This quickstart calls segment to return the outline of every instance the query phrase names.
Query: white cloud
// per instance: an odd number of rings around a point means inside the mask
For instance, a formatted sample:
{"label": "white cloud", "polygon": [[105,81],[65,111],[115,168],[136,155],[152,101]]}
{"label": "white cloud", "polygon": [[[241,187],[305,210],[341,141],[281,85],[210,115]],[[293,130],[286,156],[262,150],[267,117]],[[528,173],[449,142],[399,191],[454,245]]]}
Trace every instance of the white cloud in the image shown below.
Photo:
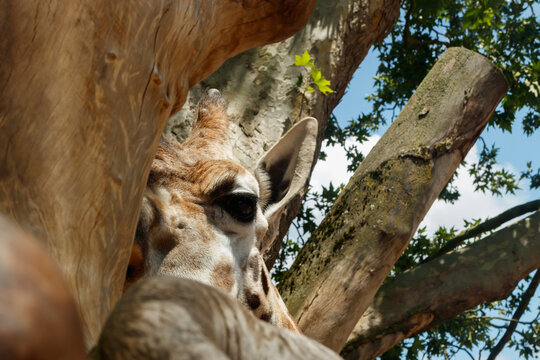
{"label": "white cloud", "polygon": [[[463,229],[463,219],[476,219],[480,218],[493,217],[512,207],[517,205],[527,200],[521,195],[509,195],[495,196],[490,193],[475,192],[475,187],[472,176],[468,172],[468,168],[462,167],[458,169],[457,178],[454,183],[461,195],[459,199],[453,204],[438,200],[431,207],[420,226],[426,226],[429,233],[433,232],[441,225],[448,227],[454,226],[458,229]],[[472,164],[477,162],[479,157],[479,151],[475,144],[465,159],[468,164]],[[512,165],[508,164],[504,166],[508,169],[512,169]]]}
{"label": "white cloud", "polygon": [[[353,173],[347,172],[347,166],[348,162],[345,149],[339,145],[333,146],[327,146],[325,141],[322,146],[322,150],[328,155],[325,161],[319,161],[316,165],[313,172],[310,183],[314,191],[319,192],[322,190],[322,186],[328,187],[331,181],[335,188],[341,184],[347,184]],[[361,144],[358,143],[351,140],[346,140],[346,147],[347,147],[355,143],[360,151],[365,157],[381,137],[378,135],[373,135],[368,140]],[[318,224],[322,219],[322,215],[318,210],[314,209],[315,220]]]}
{"label": "white cloud", "polygon": [[[458,229],[463,228],[463,219],[467,219],[492,217],[511,207],[526,201],[526,197],[522,195],[505,195],[498,197],[487,193],[475,192],[473,181],[466,168],[460,168],[455,184],[461,195],[459,200],[452,204],[437,200],[427,214],[420,226],[426,226],[429,233],[433,232],[441,225],[448,227],[454,226]],[[327,154],[327,161],[319,161],[314,170],[311,183],[315,191],[320,191],[322,184],[327,187],[330,181],[336,186],[342,183],[346,184],[352,174],[346,171],[347,163],[345,150],[341,146],[329,147],[323,144],[323,149]],[[368,154],[371,149],[381,137],[375,134],[359,147],[364,155]],[[479,155],[478,149],[475,144],[465,160],[470,164],[477,162]],[[505,164],[506,169],[512,169],[511,164]],[[321,220],[320,214],[316,214],[317,220]],[[352,144],[349,139],[347,144]]]}
{"label": "white cloud", "polygon": [[[312,176],[311,184],[315,190],[319,191],[322,185],[327,186],[331,182],[336,186],[342,183],[346,185],[353,173],[347,173],[347,167],[348,161],[346,157],[346,152],[344,148],[338,145],[333,147],[327,146],[325,141],[321,149],[328,155],[326,161],[319,161],[315,167]],[[356,144],[365,157],[381,137],[378,135],[372,135],[366,142],[359,144],[350,140],[346,140],[346,146],[349,146],[356,143]]]}

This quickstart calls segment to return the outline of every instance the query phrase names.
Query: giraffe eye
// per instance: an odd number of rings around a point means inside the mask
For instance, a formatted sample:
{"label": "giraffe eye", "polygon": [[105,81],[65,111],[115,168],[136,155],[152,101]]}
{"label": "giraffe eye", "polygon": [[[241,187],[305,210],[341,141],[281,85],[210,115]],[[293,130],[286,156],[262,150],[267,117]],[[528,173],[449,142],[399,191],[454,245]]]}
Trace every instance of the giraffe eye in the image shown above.
{"label": "giraffe eye", "polygon": [[256,212],[257,201],[258,199],[256,195],[249,193],[232,193],[234,194],[229,194],[222,197],[215,202],[232,216],[232,217],[241,222],[249,223],[254,219]]}

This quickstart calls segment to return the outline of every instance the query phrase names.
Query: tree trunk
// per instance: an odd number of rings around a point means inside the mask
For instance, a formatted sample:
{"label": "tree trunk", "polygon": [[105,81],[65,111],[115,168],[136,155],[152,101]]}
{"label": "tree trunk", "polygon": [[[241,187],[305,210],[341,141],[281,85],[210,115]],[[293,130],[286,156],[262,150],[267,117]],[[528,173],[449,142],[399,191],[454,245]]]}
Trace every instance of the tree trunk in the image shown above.
{"label": "tree trunk", "polygon": [[167,119],[183,105],[189,88],[211,73],[228,58],[250,47],[284,39],[299,30],[307,22],[316,1],[194,1],[190,0],[120,1],[56,1],[45,2],[36,1],[4,1],[1,6],[0,81],[3,86],[0,102],[0,189],[0,210],[10,215],[45,244],[63,271],[80,307],[87,344],[93,344],[105,318],[121,293],[145,184],[158,141]]}
{"label": "tree trunk", "polygon": [[399,116],[359,167],[325,218],[301,251],[290,270],[285,276],[280,287],[281,293],[304,333],[337,351],[341,349],[350,333],[372,300],[385,277],[414,234],[419,223],[483,129],[496,106],[505,94],[507,86],[502,74],[483,57],[463,48],[449,48],[426,77]]}
{"label": "tree trunk", "polygon": [[[252,169],[257,161],[290,127],[304,116],[314,116],[319,122],[319,134],[315,160],[318,155],[328,118],[343,95],[352,76],[374,42],[381,41],[388,34],[399,15],[399,0],[339,0],[335,1],[318,1],[312,18],[304,29],[293,37],[280,43],[249,50],[228,61],[215,73],[190,92],[185,107],[169,121],[165,134],[182,141],[187,137],[198,101],[205,87],[218,88],[229,102],[228,113],[231,120],[231,136],[234,140],[234,155],[247,169]],[[297,215],[307,184],[293,198],[284,212],[271,219],[263,247],[266,251],[265,258],[268,268],[271,268],[278,254],[282,238],[288,231],[291,221]],[[295,55],[301,55],[307,49],[316,59],[315,64],[332,83],[334,94],[322,95],[318,92],[304,94],[296,84],[300,69],[293,66]]]}
{"label": "tree trunk", "polygon": [[403,273],[381,287],[371,304],[355,327],[342,354],[347,359],[371,359],[381,354],[406,338],[436,325],[484,302],[499,300],[507,296],[524,277],[535,269],[540,268],[540,211],[481,240],[468,247],[454,251]]}
{"label": "tree trunk", "polygon": [[113,311],[105,326],[97,347],[92,352],[92,360],[101,360],[204,359],[253,359],[262,358],[285,359],[340,359],[337,354],[303,335],[279,328],[257,319],[245,308],[234,299],[217,289],[192,280],[172,277],[149,278],[135,285],[121,300]]}

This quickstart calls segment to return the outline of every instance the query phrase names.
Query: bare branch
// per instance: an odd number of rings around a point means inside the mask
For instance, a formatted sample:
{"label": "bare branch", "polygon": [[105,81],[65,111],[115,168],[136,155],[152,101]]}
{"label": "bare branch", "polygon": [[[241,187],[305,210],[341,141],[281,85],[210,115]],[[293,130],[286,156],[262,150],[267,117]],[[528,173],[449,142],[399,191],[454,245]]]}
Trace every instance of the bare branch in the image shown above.
{"label": "bare branch", "polygon": [[519,320],[524,313],[527,308],[530,301],[534,295],[538,286],[540,282],[540,271],[537,270],[529,285],[527,289],[523,294],[519,304],[515,311],[513,315],[512,320],[508,326],[506,332],[495,346],[491,351],[489,355],[487,360],[495,360],[498,355],[503,349],[508,341],[510,340],[512,335],[516,329]]}
{"label": "bare branch", "polygon": [[540,198],[511,208],[493,218],[489,219],[484,222],[464,231],[449,241],[440,249],[421,262],[425,263],[446,253],[456,248],[465,241],[481,234],[495,229],[506,222],[523,215],[540,209]]}
{"label": "bare branch", "polygon": [[[356,326],[342,355],[352,359],[369,358],[385,351],[405,338],[432,327],[445,320],[487,301],[494,301],[505,297],[529,273],[540,267],[540,211],[532,215],[498,231],[467,247],[453,251],[434,260],[399,274],[390,282],[382,286],[377,295]],[[481,257],[482,267],[477,263]]]}

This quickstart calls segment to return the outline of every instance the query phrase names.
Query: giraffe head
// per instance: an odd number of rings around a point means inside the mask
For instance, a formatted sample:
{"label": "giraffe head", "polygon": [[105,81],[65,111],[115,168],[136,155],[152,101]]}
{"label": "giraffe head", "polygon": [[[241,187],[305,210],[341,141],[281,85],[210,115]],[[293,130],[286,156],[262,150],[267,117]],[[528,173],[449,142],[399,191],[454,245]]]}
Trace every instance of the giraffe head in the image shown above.
{"label": "giraffe head", "polygon": [[290,130],[259,162],[256,171],[252,174],[232,158],[232,148],[228,136],[228,123],[225,101],[218,90],[208,90],[199,103],[196,118],[191,135],[183,144],[162,139],[153,162],[144,197],[134,245],[127,274],[126,288],[142,276],[169,275],[192,279],[214,286],[228,293],[250,308],[258,317],[280,326],[297,329],[271,281],[260,253],[269,220],[275,219],[294,191],[303,187],[308,178],[314,153],[317,130],[316,119],[310,118],[304,119]]}

